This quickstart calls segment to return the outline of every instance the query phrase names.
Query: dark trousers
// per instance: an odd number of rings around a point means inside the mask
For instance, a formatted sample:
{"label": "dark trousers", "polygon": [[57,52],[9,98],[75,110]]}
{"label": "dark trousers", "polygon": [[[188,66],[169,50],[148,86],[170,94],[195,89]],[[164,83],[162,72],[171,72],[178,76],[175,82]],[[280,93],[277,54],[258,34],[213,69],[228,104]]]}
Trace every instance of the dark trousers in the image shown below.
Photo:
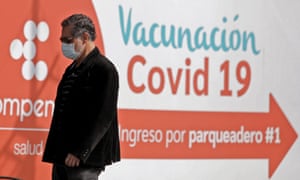
{"label": "dark trousers", "polygon": [[55,164],[53,165],[52,174],[52,180],[98,180],[98,177],[100,173],[100,170],[96,168],[92,168],[74,167],[69,167],[62,165]]}

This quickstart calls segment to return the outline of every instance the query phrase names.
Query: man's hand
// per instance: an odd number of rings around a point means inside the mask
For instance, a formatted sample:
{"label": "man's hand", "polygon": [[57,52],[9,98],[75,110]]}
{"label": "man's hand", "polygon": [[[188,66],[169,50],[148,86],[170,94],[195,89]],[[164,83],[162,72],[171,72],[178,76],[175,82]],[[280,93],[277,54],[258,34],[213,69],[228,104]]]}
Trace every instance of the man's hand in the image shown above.
{"label": "man's hand", "polygon": [[69,153],[68,154],[65,160],[65,165],[69,167],[78,167],[80,162],[80,159],[73,155],[74,154]]}

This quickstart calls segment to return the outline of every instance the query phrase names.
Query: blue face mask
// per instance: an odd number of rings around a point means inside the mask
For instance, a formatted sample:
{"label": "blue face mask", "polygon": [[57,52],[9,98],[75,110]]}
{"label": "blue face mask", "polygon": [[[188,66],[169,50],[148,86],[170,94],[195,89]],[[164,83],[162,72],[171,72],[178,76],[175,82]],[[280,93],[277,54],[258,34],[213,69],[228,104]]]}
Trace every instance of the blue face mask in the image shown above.
{"label": "blue face mask", "polygon": [[67,58],[74,60],[75,60],[80,56],[80,52],[76,52],[75,50],[74,43],[62,43],[62,49],[63,55]]}

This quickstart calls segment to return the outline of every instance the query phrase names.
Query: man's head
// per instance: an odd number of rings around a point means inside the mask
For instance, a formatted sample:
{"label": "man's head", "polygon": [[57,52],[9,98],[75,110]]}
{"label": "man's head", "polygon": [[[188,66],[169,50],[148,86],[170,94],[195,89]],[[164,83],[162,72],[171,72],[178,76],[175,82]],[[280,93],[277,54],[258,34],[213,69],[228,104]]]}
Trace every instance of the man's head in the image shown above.
{"label": "man's head", "polygon": [[73,37],[77,37],[81,35],[81,34],[85,32],[89,34],[91,42],[92,41],[94,41],[96,37],[95,27],[94,24],[91,19],[87,16],[83,14],[74,14],[63,20],[61,24],[62,28],[64,28],[68,26],[72,26],[72,32],[71,32]]}
{"label": "man's head", "polygon": [[73,14],[62,21],[61,25],[62,27],[62,32],[60,40],[61,40],[62,44],[62,50],[64,55],[68,58],[81,61],[94,47],[94,43],[96,36],[95,27],[92,21],[88,16],[81,14]]}

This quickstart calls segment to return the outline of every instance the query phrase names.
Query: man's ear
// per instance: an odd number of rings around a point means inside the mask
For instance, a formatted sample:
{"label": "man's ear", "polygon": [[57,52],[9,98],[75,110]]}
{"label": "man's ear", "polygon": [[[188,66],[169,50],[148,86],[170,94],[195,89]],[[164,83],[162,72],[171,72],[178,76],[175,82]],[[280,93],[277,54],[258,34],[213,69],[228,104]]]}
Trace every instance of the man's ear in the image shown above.
{"label": "man's ear", "polygon": [[82,35],[83,39],[84,43],[85,42],[90,40],[90,36],[89,33],[85,32],[83,32],[83,37]]}

